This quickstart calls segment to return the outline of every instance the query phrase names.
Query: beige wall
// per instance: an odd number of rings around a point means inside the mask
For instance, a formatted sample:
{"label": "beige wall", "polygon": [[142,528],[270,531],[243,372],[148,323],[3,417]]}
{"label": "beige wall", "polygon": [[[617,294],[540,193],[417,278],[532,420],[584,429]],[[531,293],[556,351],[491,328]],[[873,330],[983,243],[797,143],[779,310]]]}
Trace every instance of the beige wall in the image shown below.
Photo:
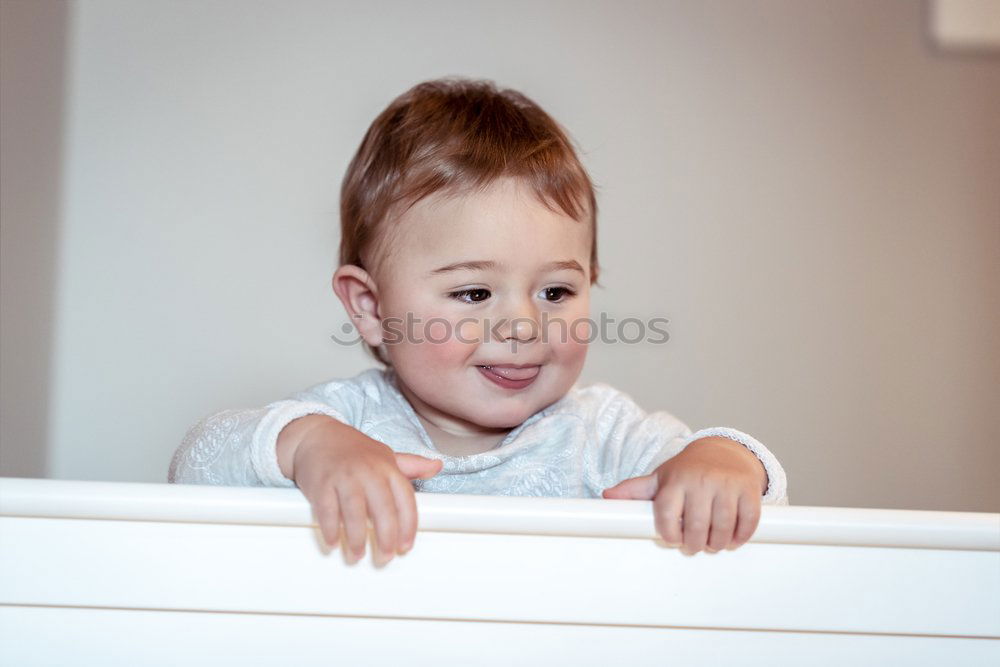
{"label": "beige wall", "polygon": [[53,332],[56,320],[54,309],[57,276],[56,253],[59,230],[63,115],[65,111],[64,86],[68,13],[66,3],[1,0],[0,5],[0,476],[43,476],[51,461],[47,420],[50,411]]}
{"label": "beige wall", "polygon": [[358,348],[336,348],[327,337],[347,321],[327,284],[335,263],[338,182],[369,121],[390,99],[417,81],[447,74],[482,76],[527,92],[572,131],[600,188],[602,289],[593,296],[595,315],[671,318],[666,346],[594,346],[582,380],[605,381],[629,392],[648,409],[669,409],[695,428],[726,424],[755,434],[779,456],[788,471],[792,503],[1000,511],[1000,335],[1000,56],[943,52],[928,41],[923,2],[623,2],[390,3],[237,1],[21,3],[3,0],[2,399],[0,474],[162,482],[173,449],[196,418],[221,408],[260,405],[325,379],[355,374],[370,363]]}

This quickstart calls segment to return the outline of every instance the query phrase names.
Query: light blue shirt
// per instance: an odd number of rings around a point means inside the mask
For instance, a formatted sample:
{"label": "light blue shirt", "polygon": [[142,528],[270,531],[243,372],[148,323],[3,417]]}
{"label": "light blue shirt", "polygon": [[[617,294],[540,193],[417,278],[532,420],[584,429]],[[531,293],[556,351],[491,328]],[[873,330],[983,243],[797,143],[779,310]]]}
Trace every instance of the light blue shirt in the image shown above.
{"label": "light blue shirt", "polygon": [[290,421],[309,414],[323,414],[339,420],[398,451],[443,460],[443,468],[434,478],[412,481],[416,491],[492,495],[541,496],[600,498],[603,490],[629,478],[648,474],[695,439],[716,435],[730,438],[749,448],[762,462],[769,480],[763,504],[788,504],[784,469],[770,451],[751,436],[731,428],[710,428],[694,432],[667,411],[645,412],[626,394],[604,383],[573,387],[560,400],[537,412],[515,428],[493,449],[468,456],[450,456],[437,450],[406,397],[399,391],[393,369],[371,368],[354,377],[322,383],[260,408],[226,410],[207,416],[190,429],[174,455],[168,474],[169,483],[292,487],[296,484],[281,473],[276,456],[277,435]]}

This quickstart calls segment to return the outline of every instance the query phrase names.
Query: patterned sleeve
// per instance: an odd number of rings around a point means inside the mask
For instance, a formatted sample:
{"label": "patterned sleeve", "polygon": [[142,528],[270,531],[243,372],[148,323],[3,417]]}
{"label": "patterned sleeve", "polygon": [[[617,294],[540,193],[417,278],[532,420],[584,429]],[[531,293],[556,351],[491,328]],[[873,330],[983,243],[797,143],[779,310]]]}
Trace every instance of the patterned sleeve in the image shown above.
{"label": "patterned sleeve", "polygon": [[352,403],[357,394],[349,391],[336,391],[340,381],[317,386],[261,408],[226,410],[205,417],[189,429],[173,456],[168,472],[168,483],[209,485],[294,487],[296,483],[283,475],[277,462],[276,447],[278,435],[287,424],[300,417],[312,414],[323,414],[353,426],[353,417],[358,411]]}
{"label": "patterned sleeve", "polygon": [[602,462],[605,471],[615,471],[609,487],[625,479],[649,474],[661,464],[680,453],[686,446],[697,439],[713,436],[726,437],[745,446],[762,462],[768,477],[768,487],[761,500],[762,504],[788,505],[786,474],[775,456],[761,443],[747,434],[731,428],[715,427],[692,432],[684,423],[665,410],[647,414],[625,393],[600,385],[608,395],[597,418],[597,436],[600,448],[605,452]]}
{"label": "patterned sleeve", "polygon": [[605,489],[626,479],[646,474],[654,458],[661,462],[679,453],[684,447],[683,439],[692,433],[687,425],[665,410],[648,414],[627,394],[603,383],[596,383],[585,390],[583,404],[588,412],[592,412],[594,440],[597,450],[591,457],[594,470],[592,475]]}

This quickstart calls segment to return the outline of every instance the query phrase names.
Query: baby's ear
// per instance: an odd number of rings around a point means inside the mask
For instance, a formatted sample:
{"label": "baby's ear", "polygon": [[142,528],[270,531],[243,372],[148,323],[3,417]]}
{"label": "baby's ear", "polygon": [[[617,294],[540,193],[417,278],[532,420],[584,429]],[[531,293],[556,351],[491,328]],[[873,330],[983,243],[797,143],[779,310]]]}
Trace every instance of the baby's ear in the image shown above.
{"label": "baby's ear", "polygon": [[332,278],[332,289],[341,301],[351,320],[366,343],[374,347],[379,346],[382,342],[382,330],[377,287],[373,278],[363,269],[355,265],[343,265],[337,269]]}

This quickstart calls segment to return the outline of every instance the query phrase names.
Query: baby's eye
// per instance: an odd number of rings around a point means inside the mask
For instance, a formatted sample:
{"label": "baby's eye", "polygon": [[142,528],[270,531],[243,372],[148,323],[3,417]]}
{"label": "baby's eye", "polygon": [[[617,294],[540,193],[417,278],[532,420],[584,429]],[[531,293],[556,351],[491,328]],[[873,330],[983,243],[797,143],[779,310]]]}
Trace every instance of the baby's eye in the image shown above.
{"label": "baby's eye", "polygon": [[565,300],[562,295],[572,296],[576,293],[569,288],[563,287],[548,287],[543,290],[546,300],[555,303]]}
{"label": "baby's eye", "polygon": [[482,288],[474,288],[472,289],[462,290],[450,293],[449,296],[458,300],[468,303],[479,303],[489,298],[490,294],[489,290]]}

